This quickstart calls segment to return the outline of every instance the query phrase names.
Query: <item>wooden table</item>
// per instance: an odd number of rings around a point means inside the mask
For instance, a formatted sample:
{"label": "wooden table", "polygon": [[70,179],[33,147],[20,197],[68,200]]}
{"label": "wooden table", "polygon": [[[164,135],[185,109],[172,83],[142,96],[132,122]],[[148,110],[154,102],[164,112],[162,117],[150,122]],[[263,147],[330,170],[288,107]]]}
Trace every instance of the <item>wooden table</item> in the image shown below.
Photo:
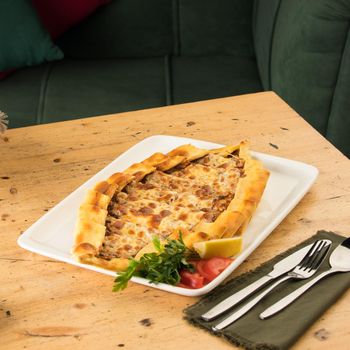
{"label": "wooden table", "polygon": [[[350,162],[285,103],[272,92],[255,94],[78,120],[11,130],[0,137],[0,284],[0,349],[141,349],[233,349],[232,345],[186,323],[182,318],[182,310],[198,299],[171,294],[131,283],[127,290],[117,294],[111,293],[112,281],[111,277],[52,260],[21,249],[16,243],[18,236],[57,203],[128,148],[144,138],[156,134],[164,134],[191,137],[226,144],[235,143],[243,139],[250,139],[254,150],[310,163],[319,168],[320,174],[316,183],[300,203],[254,253],[234,272],[235,276],[255,267],[279,253],[312,235],[319,229],[338,231],[344,235],[349,235],[350,191]],[[350,341],[349,325],[350,319],[350,293],[348,292],[315,323],[295,345],[295,349],[346,349]]]}

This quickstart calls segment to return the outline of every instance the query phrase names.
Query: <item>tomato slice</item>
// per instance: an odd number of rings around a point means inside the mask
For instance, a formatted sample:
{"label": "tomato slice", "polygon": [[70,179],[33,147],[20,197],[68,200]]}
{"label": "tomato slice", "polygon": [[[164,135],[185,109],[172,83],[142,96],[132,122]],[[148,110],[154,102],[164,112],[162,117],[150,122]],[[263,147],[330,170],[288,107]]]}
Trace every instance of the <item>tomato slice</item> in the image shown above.
{"label": "tomato slice", "polygon": [[203,287],[204,283],[204,277],[199,274],[200,273],[194,272],[196,273],[191,273],[190,271],[183,269],[185,270],[180,271],[181,281],[180,279],[180,284],[183,285],[187,286],[187,287],[195,289]]}
{"label": "tomato slice", "polygon": [[184,269],[180,271],[181,278],[180,282],[177,286],[185,288],[190,288],[195,289],[200,288],[214,279],[223,271],[230,265],[233,260],[229,258],[217,257],[212,257],[214,258],[189,261],[195,268],[196,272],[192,273],[188,270]]}
{"label": "tomato slice", "polygon": [[212,257],[214,258],[200,260],[197,264],[196,268],[197,268],[198,273],[204,277],[206,281],[210,282],[214,279],[231,264],[232,260],[232,259],[228,258],[218,257]]}
{"label": "tomato slice", "polygon": [[208,283],[209,282],[217,276],[213,276],[213,274],[209,273],[206,272],[205,268],[204,268],[207,263],[207,259],[203,259],[198,262],[196,268],[197,272],[204,277],[205,281],[206,282]]}

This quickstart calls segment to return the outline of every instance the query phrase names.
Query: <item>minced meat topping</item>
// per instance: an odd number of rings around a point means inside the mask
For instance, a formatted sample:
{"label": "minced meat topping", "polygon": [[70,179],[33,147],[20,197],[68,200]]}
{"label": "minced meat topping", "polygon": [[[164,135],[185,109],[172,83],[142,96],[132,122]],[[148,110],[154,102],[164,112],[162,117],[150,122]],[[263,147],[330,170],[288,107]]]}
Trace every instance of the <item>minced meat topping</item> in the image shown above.
{"label": "minced meat topping", "polygon": [[175,230],[186,229],[191,229],[201,221],[214,222],[221,212],[225,210],[233,198],[239,178],[243,176],[244,160],[231,154],[227,157],[211,153],[199,159],[182,166],[177,167],[166,172],[156,171],[148,175],[140,182],[135,181],[126,186],[122,192],[116,193],[112,199],[108,208],[108,215],[106,221],[106,235],[98,257],[108,260],[114,258],[131,258],[156,235],[162,238],[166,237]]}

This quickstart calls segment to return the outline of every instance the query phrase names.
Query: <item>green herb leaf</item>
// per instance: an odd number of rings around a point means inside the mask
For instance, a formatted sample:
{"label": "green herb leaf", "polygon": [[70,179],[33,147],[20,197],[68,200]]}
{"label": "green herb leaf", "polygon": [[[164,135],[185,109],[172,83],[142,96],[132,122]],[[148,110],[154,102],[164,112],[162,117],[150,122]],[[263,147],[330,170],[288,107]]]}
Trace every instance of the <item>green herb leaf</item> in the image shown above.
{"label": "green herb leaf", "polygon": [[158,237],[156,236],[155,235],[152,241],[153,244],[157,251],[161,253],[164,250],[162,245]]}
{"label": "green herb leaf", "polygon": [[131,259],[129,263],[129,265],[126,271],[119,273],[114,282],[115,282],[112,291],[115,292],[120,291],[126,288],[128,282],[135,273],[136,270],[139,264],[138,260]]}
{"label": "green herb leaf", "polygon": [[154,237],[153,242],[154,246],[158,252],[147,253],[142,256],[138,262],[132,258],[126,271],[119,274],[115,280],[113,291],[119,291],[124,289],[132,276],[137,276],[145,278],[154,283],[165,283],[175,285],[180,282],[180,276],[179,271],[184,268],[185,268],[193,272],[195,268],[186,260],[190,257],[193,257],[193,252],[188,249],[183,242],[181,232],[178,240],[168,240],[164,246],[161,243],[158,237]]}

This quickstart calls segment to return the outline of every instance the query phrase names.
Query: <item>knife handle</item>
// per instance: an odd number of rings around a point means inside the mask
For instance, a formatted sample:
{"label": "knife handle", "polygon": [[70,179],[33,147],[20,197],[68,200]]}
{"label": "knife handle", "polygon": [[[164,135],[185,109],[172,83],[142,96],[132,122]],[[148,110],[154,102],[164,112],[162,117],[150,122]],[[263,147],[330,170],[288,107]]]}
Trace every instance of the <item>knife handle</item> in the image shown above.
{"label": "knife handle", "polygon": [[240,302],[254,292],[260,288],[268,282],[274,278],[268,275],[266,275],[236,293],[225,299],[205,313],[201,316],[205,321],[209,321],[221,314]]}
{"label": "knife handle", "polygon": [[228,317],[218,324],[211,328],[215,331],[221,330],[229,325],[233,323],[245,314],[250,310],[261,300],[268,294],[276,287],[283,282],[286,281],[292,277],[287,275],[277,281],[268,288],[259,294],[253,299],[239,309]]}
{"label": "knife handle", "polygon": [[284,309],[286,307],[299,297],[315,284],[320,280],[328,275],[337,272],[339,272],[335,269],[331,268],[317,276],[307,283],[286,296],[268,308],[259,315],[260,319],[265,319]]}

